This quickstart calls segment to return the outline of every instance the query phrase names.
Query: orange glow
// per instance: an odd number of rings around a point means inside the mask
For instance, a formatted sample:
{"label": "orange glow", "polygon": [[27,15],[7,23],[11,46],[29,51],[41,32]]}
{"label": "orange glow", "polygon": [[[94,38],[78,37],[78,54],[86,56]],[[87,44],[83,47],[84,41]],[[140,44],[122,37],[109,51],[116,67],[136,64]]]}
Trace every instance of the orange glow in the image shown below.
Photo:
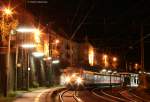
{"label": "orange glow", "polygon": [[138,69],[139,65],[138,63],[135,63],[135,66],[134,66],[136,70]]}
{"label": "orange glow", "polygon": [[40,37],[41,31],[38,29],[37,28],[34,32],[35,41],[36,43],[40,43]]}
{"label": "orange glow", "polygon": [[3,14],[9,16],[13,14],[13,12],[11,8],[9,7],[7,7],[3,9]]}
{"label": "orange glow", "polygon": [[92,67],[94,63],[94,50],[91,46],[89,49],[88,55],[89,59],[89,63]]}
{"label": "orange glow", "polygon": [[57,38],[55,41],[55,44],[58,44],[60,42]]}
{"label": "orange glow", "polygon": [[103,56],[104,66],[107,67],[108,67],[108,55],[104,54]]}
{"label": "orange glow", "polygon": [[117,60],[117,58],[115,57],[113,57],[113,61],[116,62]]}
{"label": "orange glow", "polygon": [[44,44],[44,54],[47,56],[49,56],[49,49],[48,42],[45,41]]}

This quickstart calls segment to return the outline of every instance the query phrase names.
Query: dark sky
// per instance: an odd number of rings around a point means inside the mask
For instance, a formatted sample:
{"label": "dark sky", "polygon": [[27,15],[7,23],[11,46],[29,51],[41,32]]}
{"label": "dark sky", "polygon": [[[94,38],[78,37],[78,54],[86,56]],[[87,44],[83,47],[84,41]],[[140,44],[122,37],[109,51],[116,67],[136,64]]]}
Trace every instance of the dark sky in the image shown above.
{"label": "dark sky", "polygon": [[[28,10],[34,14],[38,20],[44,24],[51,22],[60,27],[67,33],[70,38],[74,32],[75,35],[73,39],[77,41],[84,41],[86,35],[87,36],[88,36],[89,41],[97,48],[98,48],[103,51],[110,51],[122,55],[126,53],[128,56],[129,60],[137,62],[140,62],[140,42],[141,24],[143,29],[143,33],[145,37],[150,33],[150,1],[148,0],[39,0],[40,2],[36,3],[30,2],[36,0],[27,0],[27,6]],[[148,69],[148,65],[150,54],[149,55],[150,47],[150,36],[145,39],[145,58],[146,66]]]}

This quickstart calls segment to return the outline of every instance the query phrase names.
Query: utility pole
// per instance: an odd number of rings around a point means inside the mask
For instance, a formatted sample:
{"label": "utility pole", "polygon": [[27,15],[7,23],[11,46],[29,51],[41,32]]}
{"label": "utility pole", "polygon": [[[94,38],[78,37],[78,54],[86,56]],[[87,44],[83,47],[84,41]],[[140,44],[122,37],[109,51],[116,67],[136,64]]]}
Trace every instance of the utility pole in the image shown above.
{"label": "utility pole", "polygon": [[146,75],[144,73],[144,40],[143,31],[144,33],[143,28],[143,24],[141,24],[141,33],[140,31],[141,35],[140,33],[141,37],[141,66],[142,74],[140,76],[140,87],[145,89],[146,87],[147,89],[147,84]]}
{"label": "utility pole", "polygon": [[143,25],[141,25],[141,70],[144,71],[144,42],[143,29]]}
{"label": "utility pole", "polygon": [[17,71],[18,67],[18,49],[19,51],[18,44],[18,34],[16,32],[16,57],[15,62],[16,66],[15,67],[15,92],[17,90],[17,86],[18,80],[17,81],[18,71],[17,73],[18,69]]}

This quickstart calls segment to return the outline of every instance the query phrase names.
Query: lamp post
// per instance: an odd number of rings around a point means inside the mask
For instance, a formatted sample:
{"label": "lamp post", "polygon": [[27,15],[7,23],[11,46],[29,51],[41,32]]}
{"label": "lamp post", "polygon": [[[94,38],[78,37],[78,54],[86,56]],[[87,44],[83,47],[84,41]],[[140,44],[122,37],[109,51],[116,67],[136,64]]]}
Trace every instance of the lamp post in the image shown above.
{"label": "lamp post", "polygon": [[[3,74],[5,74],[4,78],[5,76],[5,80],[4,85],[5,83],[4,88],[4,96],[7,96],[8,94],[8,75],[10,64],[10,42],[11,34],[8,34],[8,41],[7,48],[8,46],[7,51],[6,64],[5,73]],[[2,11],[2,33],[5,34],[6,33],[5,30],[5,17],[9,17],[12,16],[13,12],[11,8],[9,7],[4,7]]]}

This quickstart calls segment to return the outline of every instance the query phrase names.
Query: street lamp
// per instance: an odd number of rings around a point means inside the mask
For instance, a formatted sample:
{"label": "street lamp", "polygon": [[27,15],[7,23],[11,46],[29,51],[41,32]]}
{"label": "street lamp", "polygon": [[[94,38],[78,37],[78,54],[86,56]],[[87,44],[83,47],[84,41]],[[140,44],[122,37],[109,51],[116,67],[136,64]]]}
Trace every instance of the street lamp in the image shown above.
{"label": "street lamp", "polygon": [[32,55],[36,57],[43,57],[44,55],[44,53],[40,52],[33,52]]}
{"label": "street lamp", "polygon": [[89,47],[88,52],[88,57],[89,63],[92,67],[94,64],[94,49],[91,47]]}
{"label": "street lamp", "polygon": [[11,16],[13,13],[13,9],[12,9],[9,7],[4,7],[3,12],[4,15]]}
{"label": "street lamp", "polygon": [[113,57],[113,62],[116,62],[117,60],[117,58],[115,57]]}
{"label": "street lamp", "polygon": [[117,57],[113,57],[112,60],[112,67],[115,68],[117,67],[117,59],[118,61]]}
{"label": "street lamp", "polygon": [[22,44],[21,46],[24,48],[34,48],[35,46],[35,44]]}
{"label": "street lamp", "polygon": [[59,39],[56,39],[55,42],[55,44],[58,44],[60,42]]}
{"label": "street lamp", "polygon": [[37,30],[35,28],[29,27],[19,27],[16,31],[20,32],[21,33],[33,33]]}
{"label": "street lamp", "polygon": [[58,60],[54,60],[53,59],[52,64],[57,64],[61,61]]}
{"label": "street lamp", "polygon": [[8,44],[7,55],[6,65],[5,72],[5,76],[4,77],[6,78],[4,88],[4,96],[7,96],[8,92],[8,72],[10,65],[10,42],[11,34],[9,34],[8,33],[11,33],[9,32],[5,32],[5,17],[13,16],[12,15],[13,13],[11,8],[9,7],[4,7],[2,10],[2,33],[5,34],[6,33],[8,34]]}
{"label": "street lamp", "polygon": [[139,66],[139,64],[137,63],[135,63],[134,67],[136,71],[138,70]]}

